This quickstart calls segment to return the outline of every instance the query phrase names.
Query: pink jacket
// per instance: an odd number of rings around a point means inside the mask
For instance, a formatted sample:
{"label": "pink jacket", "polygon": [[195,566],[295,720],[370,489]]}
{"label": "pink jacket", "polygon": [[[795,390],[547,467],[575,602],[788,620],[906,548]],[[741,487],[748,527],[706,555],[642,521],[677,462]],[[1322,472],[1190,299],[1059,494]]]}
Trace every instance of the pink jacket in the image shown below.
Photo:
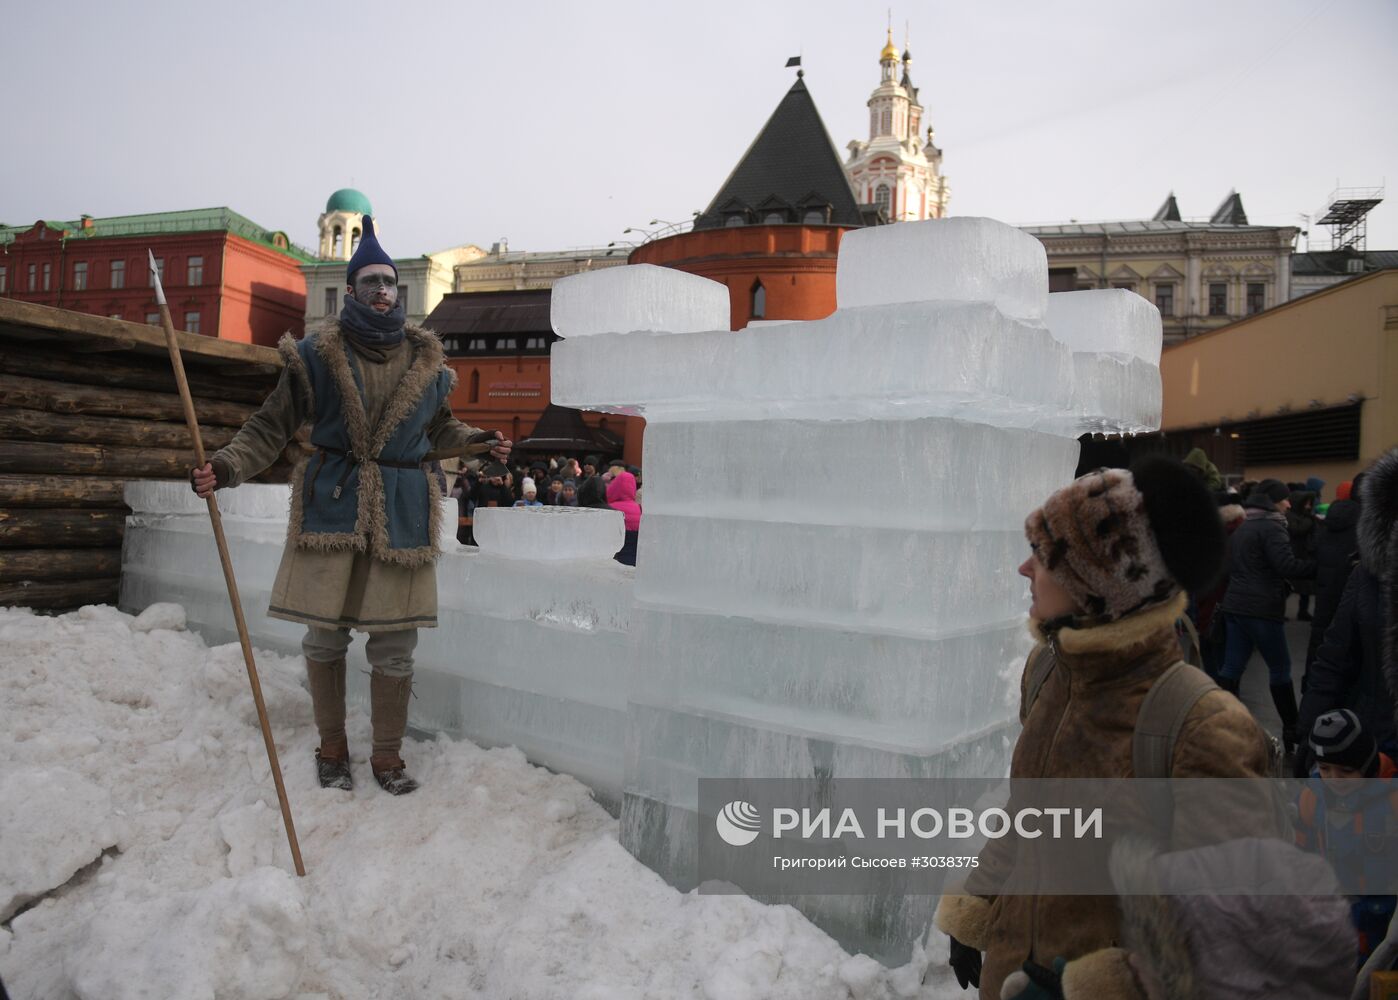
{"label": "pink jacket", "polygon": [[626,531],[638,530],[642,515],[642,508],[636,501],[636,479],[631,473],[623,471],[616,474],[607,484],[606,498],[610,507],[623,512]]}

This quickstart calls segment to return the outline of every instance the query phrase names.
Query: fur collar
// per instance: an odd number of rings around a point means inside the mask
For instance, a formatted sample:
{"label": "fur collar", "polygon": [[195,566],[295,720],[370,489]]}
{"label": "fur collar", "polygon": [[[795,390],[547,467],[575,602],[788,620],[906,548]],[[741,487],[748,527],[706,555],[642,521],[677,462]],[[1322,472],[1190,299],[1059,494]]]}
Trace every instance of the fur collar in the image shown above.
{"label": "fur collar", "polygon": [[316,350],[326,365],[341,395],[347,430],[355,454],[365,458],[377,457],[402,422],[416,407],[444,364],[444,352],[440,341],[432,331],[410,324],[405,326],[405,335],[414,352],[413,362],[388,401],[378,424],[374,428],[369,426],[363,400],[354,379],[337,317],[327,317],[315,328]]}
{"label": "fur collar", "polygon": [[1219,508],[1219,515],[1222,522],[1225,526],[1235,523],[1244,519],[1246,513],[1243,507],[1238,504],[1229,504]]}
{"label": "fur collar", "polygon": [[[1110,652],[1114,657],[1132,657],[1160,644],[1163,635],[1168,634],[1173,642],[1175,621],[1185,613],[1188,601],[1187,595],[1179,593],[1164,603],[1113,622],[1089,628],[1060,627],[1052,634],[1060,651],[1069,656],[1092,656]],[[1043,622],[1030,619],[1030,633],[1040,642],[1048,639]]]}
{"label": "fur collar", "polygon": [[1398,448],[1393,448],[1375,461],[1367,470],[1361,483],[1360,512],[1357,532],[1361,557],[1367,569],[1381,580],[1388,581],[1398,559]]}

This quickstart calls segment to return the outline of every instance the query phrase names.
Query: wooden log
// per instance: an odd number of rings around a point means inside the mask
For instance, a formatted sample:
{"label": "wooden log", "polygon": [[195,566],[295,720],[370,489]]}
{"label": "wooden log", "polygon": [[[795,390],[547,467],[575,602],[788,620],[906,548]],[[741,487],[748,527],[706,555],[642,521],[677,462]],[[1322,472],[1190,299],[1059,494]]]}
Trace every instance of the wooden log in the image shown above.
{"label": "wooden log", "polygon": [[[8,341],[0,345],[0,372],[26,377],[48,379],[53,381],[145,390],[176,394],[177,390],[169,360],[134,357],[104,358],[97,364],[89,357],[75,357],[59,348],[35,349]],[[260,365],[252,368],[234,368],[228,373],[213,374],[205,370],[188,372],[191,389],[196,397],[254,403],[260,403],[276,384],[276,369],[269,376]],[[91,345],[73,345],[67,350],[78,352],[90,349],[111,350],[114,345],[95,340]],[[234,381],[227,377],[235,372],[244,377]],[[134,341],[120,341],[122,346],[134,346]]]}
{"label": "wooden log", "polygon": [[23,508],[0,509],[0,548],[53,548],[108,547],[119,545],[123,536],[126,514],[125,509],[108,510]]}
{"label": "wooden log", "polygon": [[[12,408],[0,410],[0,439],[124,445],[180,449],[190,445],[189,431],[184,424],[106,417],[57,413],[41,410]],[[232,427],[201,427],[201,435],[207,446],[217,450],[231,441],[236,432]]]}
{"label": "wooden log", "polygon": [[123,505],[124,483],[120,480],[83,476],[59,476],[55,475],[0,473],[0,508],[9,507],[115,508]]}
{"label": "wooden log", "polygon": [[0,473],[84,474],[131,478],[184,479],[193,463],[193,449],[167,449],[47,442],[20,442],[0,440]]}
{"label": "wooden log", "polygon": [[[178,395],[141,390],[91,387],[0,373],[0,407],[6,406],[72,414],[83,414],[144,419],[176,421],[183,419],[183,405]],[[195,403],[199,423],[241,427],[257,408],[246,404],[215,400],[206,398]]]}
{"label": "wooden log", "polygon": [[[56,475],[100,475],[131,479],[169,479],[186,480],[195,460],[192,445],[186,448],[149,448],[132,446],[0,440],[0,473]],[[297,442],[291,442],[273,466],[298,460],[303,447]]]}
{"label": "wooden log", "polygon": [[21,607],[49,610],[57,610],[75,608],[90,604],[116,604],[119,597],[120,577],[104,577],[99,579],[24,583],[0,583],[0,606]]}
{"label": "wooden log", "polygon": [[106,548],[58,549],[22,549],[0,550],[0,583],[26,581],[46,581],[119,576],[121,569],[121,548]]}

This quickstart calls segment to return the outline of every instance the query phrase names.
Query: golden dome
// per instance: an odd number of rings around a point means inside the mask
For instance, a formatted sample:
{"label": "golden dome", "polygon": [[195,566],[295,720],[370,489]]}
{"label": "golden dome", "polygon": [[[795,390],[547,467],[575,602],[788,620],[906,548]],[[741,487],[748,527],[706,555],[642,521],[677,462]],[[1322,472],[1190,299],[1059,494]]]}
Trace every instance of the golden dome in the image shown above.
{"label": "golden dome", "polygon": [[899,50],[892,40],[891,29],[889,29],[887,43],[881,52],[880,57],[880,61],[888,60],[890,59],[896,61],[899,59]]}

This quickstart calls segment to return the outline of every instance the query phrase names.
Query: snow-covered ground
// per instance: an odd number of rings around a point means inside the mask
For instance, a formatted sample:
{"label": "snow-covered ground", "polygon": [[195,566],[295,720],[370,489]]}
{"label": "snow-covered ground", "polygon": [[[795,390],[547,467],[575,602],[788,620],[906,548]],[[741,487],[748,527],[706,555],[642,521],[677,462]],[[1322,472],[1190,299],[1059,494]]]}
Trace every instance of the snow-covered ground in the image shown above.
{"label": "snow-covered ground", "polygon": [[616,824],[577,781],[532,766],[514,749],[484,750],[466,741],[409,742],[403,753],[424,788],[402,799],[380,792],[367,768],[368,718],[351,709],[356,788],[352,794],[316,788],[311,757],[316,740],[299,660],[263,651],[257,660],[308,876],[295,877],[241,656],[236,644],[210,648],[187,630],[179,607],[157,604],[137,618],[101,605],[56,618],[0,608],[0,934],[0,976],[16,1000],[258,1000],[262,998],[596,998],[754,998],[935,998],[964,996],[945,969],[945,938],[934,934],[932,952],[895,971],[846,952],[791,907],[762,905],[744,897],[679,894],[619,847]]}

